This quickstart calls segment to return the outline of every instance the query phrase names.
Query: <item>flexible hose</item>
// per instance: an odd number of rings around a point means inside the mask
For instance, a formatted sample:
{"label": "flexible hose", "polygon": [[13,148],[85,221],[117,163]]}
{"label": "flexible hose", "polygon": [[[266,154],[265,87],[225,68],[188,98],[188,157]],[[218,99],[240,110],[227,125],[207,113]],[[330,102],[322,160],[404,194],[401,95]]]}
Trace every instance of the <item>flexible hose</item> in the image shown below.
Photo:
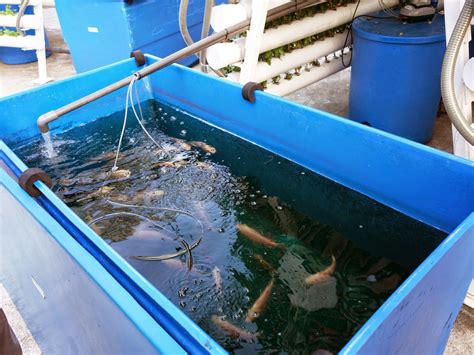
{"label": "flexible hose", "polygon": [[23,16],[25,12],[29,2],[29,0],[22,0],[20,6],[19,10],[17,14],[16,21],[16,32],[22,36],[24,36],[23,30],[22,32],[21,29],[21,19]]}
{"label": "flexible hose", "polygon": [[467,31],[470,27],[470,23],[474,12],[474,0],[466,0],[462,10],[456,23],[450,38],[443,61],[441,77],[441,93],[446,111],[452,123],[462,136],[472,145],[474,145],[474,129],[467,121],[456,99],[454,80],[456,63],[460,49]]}
{"label": "flexible hose", "polygon": [[179,26],[181,34],[185,43],[189,46],[194,43],[189,33],[187,25],[187,18],[188,6],[189,0],[182,0],[180,1],[179,12]]}
{"label": "flexible hose", "polygon": [[[214,0],[205,0],[205,8],[202,27],[201,35],[201,39],[207,38],[209,34],[210,24],[212,9],[214,5]],[[200,61],[201,70],[205,72],[207,72],[207,71],[206,48],[203,48],[199,55]]]}

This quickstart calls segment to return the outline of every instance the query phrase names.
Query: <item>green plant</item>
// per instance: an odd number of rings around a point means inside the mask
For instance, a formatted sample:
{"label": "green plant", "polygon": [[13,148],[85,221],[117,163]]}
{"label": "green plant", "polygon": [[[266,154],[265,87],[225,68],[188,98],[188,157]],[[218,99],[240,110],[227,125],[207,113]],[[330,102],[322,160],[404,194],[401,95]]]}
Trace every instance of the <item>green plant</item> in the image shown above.
{"label": "green plant", "polygon": [[1,29],[0,30],[0,36],[7,36],[16,37],[20,35],[18,32],[14,31],[12,31],[4,27]]}
{"label": "green plant", "polygon": [[0,11],[0,15],[16,16],[15,15],[17,14],[17,10],[11,9],[13,8],[9,5],[7,5],[6,4],[5,9],[6,10]]}

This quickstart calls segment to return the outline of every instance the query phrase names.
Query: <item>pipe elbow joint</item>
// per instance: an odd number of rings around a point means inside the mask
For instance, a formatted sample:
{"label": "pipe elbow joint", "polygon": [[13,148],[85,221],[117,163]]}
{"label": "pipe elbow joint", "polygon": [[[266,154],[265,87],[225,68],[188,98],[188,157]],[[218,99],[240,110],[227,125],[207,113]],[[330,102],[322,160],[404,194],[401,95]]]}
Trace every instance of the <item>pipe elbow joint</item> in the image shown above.
{"label": "pipe elbow joint", "polygon": [[58,116],[55,111],[50,111],[44,114],[43,114],[39,117],[37,121],[37,125],[41,133],[45,133],[49,132],[49,123],[57,119],[59,117]]}

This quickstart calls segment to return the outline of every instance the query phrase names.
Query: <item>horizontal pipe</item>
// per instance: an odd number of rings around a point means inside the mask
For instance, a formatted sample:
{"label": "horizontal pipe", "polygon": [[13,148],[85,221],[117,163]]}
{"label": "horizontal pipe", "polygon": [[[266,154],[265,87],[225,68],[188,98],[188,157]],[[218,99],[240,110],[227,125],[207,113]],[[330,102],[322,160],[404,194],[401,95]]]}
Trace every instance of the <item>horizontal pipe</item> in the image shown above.
{"label": "horizontal pipe", "polygon": [[[218,32],[224,29],[234,25],[251,17],[252,9],[252,0],[243,0],[236,4],[220,4],[212,8],[211,21],[211,26],[214,31]],[[269,0],[268,10],[275,8],[282,5],[288,1],[282,0]]]}
{"label": "horizontal pipe", "polygon": [[[39,29],[42,25],[42,20],[38,16],[34,15],[22,15],[20,22],[20,28],[24,30],[33,29]],[[17,16],[7,15],[0,15],[0,27],[16,27],[16,22]]]}
{"label": "horizontal pipe", "polygon": [[[0,2],[4,5],[20,5],[22,0],[3,0]],[[29,3],[27,3],[31,6],[35,6],[40,4],[41,2],[41,0],[29,0]],[[48,2],[47,0],[43,0],[43,2]],[[49,0],[49,2],[52,2],[52,0]],[[54,1],[53,2],[54,4]]]}
{"label": "horizontal pipe", "polygon": [[[43,134],[49,131],[49,123],[68,113],[86,105],[98,99],[124,87],[130,84],[131,80],[140,79],[172,64],[184,58],[194,54],[212,45],[226,40],[237,34],[242,32],[248,29],[250,24],[250,18],[238,24],[205,38],[166,57],[153,64],[142,69],[127,77],[58,109],[46,113],[40,116],[37,121],[38,127]],[[285,15],[299,10],[310,5],[327,2],[325,0],[295,0],[268,11],[267,21],[271,21]]]}
{"label": "horizontal pipe", "polygon": [[44,45],[44,39],[42,39],[38,36],[26,35],[28,36],[18,36],[14,37],[12,36],[2,35],[0,38],[0,47],[5,47],[20,48],[26,50],[37,49],[41,49]]}
{"label": "horizontal pipe", "polygon": [[[274,28],[266,30],[263,35],[262,44],[260,51],[262,53],[273,49],[299,40],[315,34],[323,32],[350,22],[354,14],[357,4],[350,4],[343,7],[338,7],[336,11],[329,10],[324,13],[314,15],[313,17],[307,17],[301,20],[292,21],[291,23]],[[207,57],[209,64],[214,69],[220,69],[226,66],[240,61],[244,58],[246,37],[242,37],[235,40],[231,43],[216,44],[207,50]],[[360,3],[357,11],[357,15],[362,15],[371,13],[380,10],[380,5],[378,0],[365,0]],[[393,6],[398,4],[398,0],[383,0],[387,6]]]}
{"label": "horizontal pipe", "polygon": [[351,44],[352,43],[346,43],[347,32],[337,34],[333,37],[327,38],[323,41],[312,44],[303,48],[294,50],[290,53],[284,55],[280,58],[273,58],[270,65],[265,62],[260,62],[257,64],[256,75],[254,81],[257,82],[262,82],[282,73],[284,73],[292,69],[303,65],[314,60],[335,52]]}
{"label": "horizontal pipe", "polygon": [[319,67],[313,67],[309,72],[302,70],[299,76],[294,75],[291,80],[287,80],[283,79],[277,84],[270,85],[265,91],[266,92],[278,96],[284,96],[319,81],[344,69],[345,69],[341,58],[334,58],[328,63],[324,63]]}

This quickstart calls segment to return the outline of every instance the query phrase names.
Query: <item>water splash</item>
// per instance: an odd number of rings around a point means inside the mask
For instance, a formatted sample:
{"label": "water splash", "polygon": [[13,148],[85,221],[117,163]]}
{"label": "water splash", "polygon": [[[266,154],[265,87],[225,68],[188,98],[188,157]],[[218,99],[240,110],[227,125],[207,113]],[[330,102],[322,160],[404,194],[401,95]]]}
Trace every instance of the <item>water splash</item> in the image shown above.
{"label": "water splash", "polygon": [[42,133],[42,135],[45,145],[45,151],[48,158],[52,158],[56,157],[56,153],[54,149],[51,137],[50,132],[45,132],[47,133]]}

